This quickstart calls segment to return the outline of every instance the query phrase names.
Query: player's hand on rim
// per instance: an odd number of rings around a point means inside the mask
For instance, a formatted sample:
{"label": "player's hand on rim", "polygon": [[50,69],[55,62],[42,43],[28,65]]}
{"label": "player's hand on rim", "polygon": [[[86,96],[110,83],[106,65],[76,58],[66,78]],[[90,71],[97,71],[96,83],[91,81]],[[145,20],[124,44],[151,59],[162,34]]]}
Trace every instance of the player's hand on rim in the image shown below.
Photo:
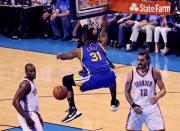
{"label": "player's hand on rim", "polygon": [[32,120],[30,116],[28,116],[24,119],[26,119],[26,122],[29,128],[32,129],[33,129],[35,124],[33,120]]}

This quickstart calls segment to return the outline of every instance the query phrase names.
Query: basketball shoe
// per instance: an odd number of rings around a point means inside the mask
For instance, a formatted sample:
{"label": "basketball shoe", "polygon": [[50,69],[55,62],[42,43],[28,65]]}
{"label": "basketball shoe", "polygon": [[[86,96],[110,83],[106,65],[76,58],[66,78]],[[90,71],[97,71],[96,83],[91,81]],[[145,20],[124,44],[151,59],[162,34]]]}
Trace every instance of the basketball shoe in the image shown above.
{"label": "basketball shoe", "polygon": [[68,115],[61,121],[64,123],[66,123],[71,121],[81,116],[83,114],[75,108],[70,108],[69,111]]}
{"label": "basketball shoe", "polygon": [[115,111],[114,112],[118,110],[120,103],[118,99],[116,99],[115,102],[111,101],[111,111]]}

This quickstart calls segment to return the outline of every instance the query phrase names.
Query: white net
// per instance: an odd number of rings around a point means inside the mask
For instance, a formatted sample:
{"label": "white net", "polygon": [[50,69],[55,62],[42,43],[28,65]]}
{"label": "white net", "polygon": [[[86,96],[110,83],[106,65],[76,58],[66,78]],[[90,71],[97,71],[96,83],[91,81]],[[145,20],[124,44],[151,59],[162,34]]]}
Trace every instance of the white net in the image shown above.
{"label": "white net", "polygon": [[102,16],[98,16],[96,17],[88,18],[87,23],[89,29],[92,28],[100,29],[102,25]]}

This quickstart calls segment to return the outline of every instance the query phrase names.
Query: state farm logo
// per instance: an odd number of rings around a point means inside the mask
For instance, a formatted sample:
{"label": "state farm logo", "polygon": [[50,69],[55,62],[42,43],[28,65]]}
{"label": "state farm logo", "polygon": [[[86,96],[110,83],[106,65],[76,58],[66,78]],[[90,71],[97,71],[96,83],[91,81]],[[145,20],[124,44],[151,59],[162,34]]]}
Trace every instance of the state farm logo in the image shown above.
{"label": "state farm logo", "polygon": [[154,13],[152,12],[157,13],[166,13],[170,12],[170,6],[168,5],[152,4],[153,3],[150,4],[146,3],[148,4],[142,3],[132,3],[130,7],[129,6],[129,10],[132,12],[136,12],[149,13]]}
{"label": "state farm logo", "polygon": [[132,3],[129,9],[131,10],[129,11],[135,11],[135,12],[140,10],[138,9],[140,8],[138,8],[136,3]]}

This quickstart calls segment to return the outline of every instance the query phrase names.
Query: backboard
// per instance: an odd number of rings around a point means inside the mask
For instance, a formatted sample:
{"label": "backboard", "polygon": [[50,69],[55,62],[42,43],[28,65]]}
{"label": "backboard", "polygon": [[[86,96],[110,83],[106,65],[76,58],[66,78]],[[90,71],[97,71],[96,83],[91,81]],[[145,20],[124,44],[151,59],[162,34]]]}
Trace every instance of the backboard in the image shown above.
{"label": "backboard", "polygon": [[70,3],[70,10],[73,18],[76,19],[81,19],[90,17],[95,16],[101,15],[107,12],[108,10],[109,0],[71,0]]}

